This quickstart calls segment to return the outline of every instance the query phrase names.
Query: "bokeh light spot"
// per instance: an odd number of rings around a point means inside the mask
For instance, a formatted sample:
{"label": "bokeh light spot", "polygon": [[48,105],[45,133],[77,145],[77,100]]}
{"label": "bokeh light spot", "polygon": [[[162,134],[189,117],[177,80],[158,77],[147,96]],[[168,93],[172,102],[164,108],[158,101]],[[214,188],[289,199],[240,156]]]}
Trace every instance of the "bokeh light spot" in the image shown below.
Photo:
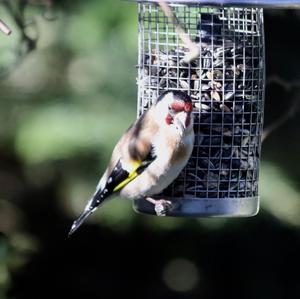
{"label": "bokeh light spot", "polygon": [[193,290],[197,285],[199,281],[199,272],[195,264],[191,261],[187,259],[182,258],[178,258],[170,261],[166,266],[163,271],[163,280],[165,283],[171,290],[179,292],[187,292]]}

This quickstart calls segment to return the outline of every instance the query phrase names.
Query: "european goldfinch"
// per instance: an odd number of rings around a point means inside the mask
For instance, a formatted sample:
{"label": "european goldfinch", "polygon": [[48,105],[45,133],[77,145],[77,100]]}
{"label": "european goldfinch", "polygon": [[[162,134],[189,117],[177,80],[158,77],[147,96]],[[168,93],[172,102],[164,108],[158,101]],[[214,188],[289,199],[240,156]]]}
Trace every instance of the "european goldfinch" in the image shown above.
{"label": "european goldfinch", "polygon": [[[94,194],[86,206],[84,211],[72,225],[69,235],[75,232],[88,216],[96,210],[98,206],[108,199],[111,195],[119,195],[130,199],[143,198],[154,203],[158,202],[150,197],[158,194],[170,184],[180,173],[187,163],[192,151],[194,142],[193,119],[192,111],[193,107],[191,99],[186,93],[179,91],[166,91],[157,99],[156,103],[137,120],[127,130],[116,145],[112,153],[111,159],[105,172],[101,178]],[[164,199],[159,202],[164,204]]]}

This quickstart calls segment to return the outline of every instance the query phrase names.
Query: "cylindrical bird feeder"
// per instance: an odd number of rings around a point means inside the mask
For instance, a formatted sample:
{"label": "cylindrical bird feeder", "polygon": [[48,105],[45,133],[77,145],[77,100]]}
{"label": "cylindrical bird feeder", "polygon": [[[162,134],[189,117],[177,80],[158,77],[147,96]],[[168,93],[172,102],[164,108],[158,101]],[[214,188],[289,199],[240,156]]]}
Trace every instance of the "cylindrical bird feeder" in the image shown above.
{"label": "cylindrical bird feeder", "polygon": [[[154,196],[158,199],[165,199],[171,201],[171,205],[165,213],[169,216],[252,216],[258,212],[259,204],[258,186],[261,145],[261,135],[263,127],[265,72],[263,14],[262,6],[275,4],[283,6],[293,3],[299,5],[299,1],[229,1],[173,0],[167,2],[176,18],[167,17],[156,0],[148,1],[138,1],[139,21],[138,105],[138,117],[152,105],[160,94],[167,90],[183,90],[192,97],[193,105],[195,141],[193,152],[187,165],[177,179],[161,194]],[[143,199],[139,199],[134,202],[135,210],[150,214],[156,214],[153,204]],[[178,29],[178,24],[198,49],[198,53],[192,55],[188,47]]]}

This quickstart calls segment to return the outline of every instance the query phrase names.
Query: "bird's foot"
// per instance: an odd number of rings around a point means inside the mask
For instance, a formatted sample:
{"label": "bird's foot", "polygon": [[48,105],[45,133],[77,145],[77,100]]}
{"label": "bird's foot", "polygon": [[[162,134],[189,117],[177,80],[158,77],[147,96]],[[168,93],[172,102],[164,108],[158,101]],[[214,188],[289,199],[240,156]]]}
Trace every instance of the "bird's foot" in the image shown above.
{"label": "bird's foot", "polygon": [[145,197],[145,199],[153,204],[154,204],[154,209],[155,211],[157,216],[166,216],[168,211],[169,211],[172,206],[172,205],[171,201],[165,200],[166,199],[161,199],[157,200],[150,197]]}

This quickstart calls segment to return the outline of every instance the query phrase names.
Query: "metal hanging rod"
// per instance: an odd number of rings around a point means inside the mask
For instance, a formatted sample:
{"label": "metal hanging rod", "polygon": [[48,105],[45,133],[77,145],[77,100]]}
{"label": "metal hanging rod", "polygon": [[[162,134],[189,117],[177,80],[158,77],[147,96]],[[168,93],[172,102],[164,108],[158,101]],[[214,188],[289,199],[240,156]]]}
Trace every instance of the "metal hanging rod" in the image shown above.
{"label": "metal hanging rod", "polygon": [[[209,6],[216,6],[237,7],[252,7],[275,8],[300,8],[300,0],[166,0],[166,2],[176,4],[198,4]],[[131,0],[129,1],[142,2],[153,2],[151,3],[159,2],[158,0]]]}

